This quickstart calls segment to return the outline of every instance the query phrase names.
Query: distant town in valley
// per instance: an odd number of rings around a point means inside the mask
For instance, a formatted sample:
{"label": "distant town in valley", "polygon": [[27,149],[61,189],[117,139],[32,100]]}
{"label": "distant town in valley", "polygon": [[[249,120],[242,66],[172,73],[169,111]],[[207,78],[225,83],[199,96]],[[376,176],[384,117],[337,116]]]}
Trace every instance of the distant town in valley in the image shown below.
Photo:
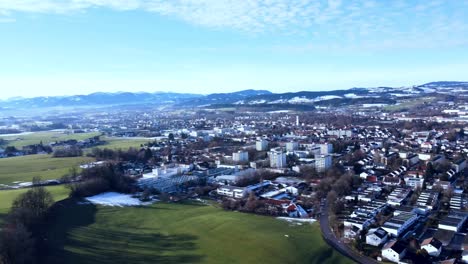
{"label": "distant town in valley", "polygon": [[[238,258],[245,263],[267,263],[269,259],[283,263],[376,263],[381,261],[399,263],[468,263],[468,164],[468,82],[440,81],[415,86],[359,88],[328,91],[274,93],[264,90],[251,90],[203,95],[195,93],[106,93],[53,97],[16,98],[0,101],[0,219],[5,263],[87,263],[108,263],[109,257],[117,256],[126,263],[143,263],[136,260],[170,263],[222,263],[223,259]],[[22,262],[7,262],[18,257],[23,251]],[[39,199],[41,206],[31,206],[32,199]],[[277,257],[281,250],[289,253]]]}
{"label": "distant town in valley", "polygon": [[350,264],[354,263],[445,264],[468,263],[468,0],[0,0],[0,264]]}

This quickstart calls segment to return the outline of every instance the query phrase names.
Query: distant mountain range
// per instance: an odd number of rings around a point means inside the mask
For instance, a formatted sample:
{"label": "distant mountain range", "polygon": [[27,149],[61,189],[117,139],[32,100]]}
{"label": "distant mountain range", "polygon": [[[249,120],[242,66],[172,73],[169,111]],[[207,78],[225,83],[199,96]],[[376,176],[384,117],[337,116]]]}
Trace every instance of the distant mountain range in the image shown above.
{"label": "distant mountain range", "polygon": [[468,96],[468,82],[445,82],[433,82],[417,86],[405,87],[387,87],[353,88],[344,90],[322,91],[310,91],[279,93],[275,93],[265,90],[246,90],[230,93],[215,93],[207,95],[184,93],[158,92],[152,93],[143,92],[135,93],[129,92],[107,93],[94,93],[87,95],[40,97],[30,98],[13,98],[8,100],[0,101],[0,109],[46,108],[51,107],[80,107],[103,106],[148,105],[192,107],[200,107],[226,105],[240,106],[269,105],[315,105],[313,106],[361,103],[382,103],[391,104],[402,98],[416,97],[434,93],[461,96]]}

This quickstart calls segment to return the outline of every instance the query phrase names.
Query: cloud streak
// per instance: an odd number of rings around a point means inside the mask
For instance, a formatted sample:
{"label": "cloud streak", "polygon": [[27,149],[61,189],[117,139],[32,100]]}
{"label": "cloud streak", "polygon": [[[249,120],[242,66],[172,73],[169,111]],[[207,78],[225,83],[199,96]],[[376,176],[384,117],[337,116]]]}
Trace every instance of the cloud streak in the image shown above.
{"label": "cloud streak", "polygon": [[[120,11],[133,10],[139,10],[179,19],[191,24],[203,27],[222,30],[227,29],[254,34],[276,33],[295,34],[304,34],[321,41],[340,39],[342,45],[349,43],[358,46],[360,42],[371,43],[377,43],[382,40],[386,43],[396,42],[407,42],[417,40],[421,42],[428,41],[437,41],[451,43],[466,43],[468,39],[468,1],[464,0],[451,1],[433,0],[422,0],[406,1],[402,0],[388,1],[365,0],[222,0],[0,0],[0,20],[11,21],[15,19],[15,13],[65,14],[96,8],[107,8]],[[403,43],[399,46],[412,46],[409,44]]]}

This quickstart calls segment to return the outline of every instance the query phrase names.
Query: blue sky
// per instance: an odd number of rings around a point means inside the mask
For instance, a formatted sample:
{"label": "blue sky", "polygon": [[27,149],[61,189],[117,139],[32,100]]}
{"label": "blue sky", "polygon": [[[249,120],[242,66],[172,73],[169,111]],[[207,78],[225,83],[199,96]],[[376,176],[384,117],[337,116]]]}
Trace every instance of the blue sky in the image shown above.
{"label": "blue sky", "polygon": [[402,86],[442,80],[468,81],[468,0],[410,0],[342,0],[163,0],[0,0],[0,98],[19,96],[27,97],[45,95],[85,94],[97,91],[169,91],[199,93],[226,92],[247,89],[267,89],[274,92],[341,89],[353,87],[380,86]]}

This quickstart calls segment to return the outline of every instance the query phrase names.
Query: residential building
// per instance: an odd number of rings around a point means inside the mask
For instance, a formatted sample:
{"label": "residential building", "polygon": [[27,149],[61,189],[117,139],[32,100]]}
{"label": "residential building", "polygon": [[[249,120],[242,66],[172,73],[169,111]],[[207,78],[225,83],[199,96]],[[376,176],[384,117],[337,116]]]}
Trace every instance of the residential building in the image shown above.
{"label": "residential building", "polygon": [[320,154],[324,155],[333,153],[333,145],[330,143],[322,143],[324,144],[319,144],[320,150]]}
{"label": "residential building", "polygon": [[319,156],[315,158],[315,167],[317,171],[322,172],[326,170],[332,166],[332,159],[331,155],[319,155]]}
{"label": "residential building", "polygon": [[388,232],[381,228],[378,228],[369,230],[366,236],[366,244],[368,244],[373,246],[377,246],[377,247],[381,245],[387,241],[389,236],[388,237]]}
{"label": "residential building", "polygon": [[437,205],[439,193],[438,192],[425,190],[426,191],[422,191],[416,203],[419,206],[425,207],[430,210],[434,210]]}
{"label": "residential building", "polygon": [[433,237],[429,237],[429,238],[424,239],[421,244],[421,249],[424,249],[430,256],[437,257],[439,256],[442,250],[442,242]]}
{"label": "residential building", "polygon": [[390,205],[395,206],[399,206],[406,200],[409,195],[411,191],[410,189],[400,188],[396,188],[395,190],[391,192],[387,198],[387,203]]}
{"label": "residential building", "polygon": [[456,212],[452,211],[452,212],[441,220],[438,225],[438,228],[441,229],[458,232],[461,228],[465,222],[467,218],[467,214],[463,212]]}
{"label": "residential building", "polygon": [[450,208],[456,210],[462,210],[465,206],[465,200],[463,196],[463,194],[458,194],[456,193],[452,195],[450,202]]}
{"label": "residential building", "polygon": [[256,150],[259,151],[266,151],[268,148],[268,141],[263,139],[256,141]]}
{"label": "residential building", "polygon": [[243,198],[245,193],[245,188],[241,187],[233,186],[222,186],[218,188],[217,189],[216,191],[218,195],[234,198]]}
{"label": "residential building", "polygon": [[286,150],[291,152],[297,150],[299,146],[300,145],[296,142],[287,142],[286,145]]}
{"label": "residential building", "polygon": [[406,185],[411,187],[413,190],[417,188],[422,188],[424,183],[424,178],[422,177],[405,177],[404,180]]}
{"label": "residential building", "polygon": [[398,215],[393,217],[389,220],[381,227],[390,234],[396,237],[400,236],[402,233],[418,219],[418,215],[414,213],[404,212],[405,213],[401,213]]}
{"label": "residential building", "polygon": [[381,251],[382,257],[390,261],[398,263],[403,259],[406,254],[407,251],[406,246],[402,241],[398,240],[392,240],[385,244]]}
{"label": "residential building", "polygon": [[236,162],[247,162],[249,160],[249,156],[247,151],[238,151],[233,153],[233,161]]}
{"label": "residential building", "polygon": [[269,153],[270,163],[270,167],[275,168],[282,168],[286,167],[286,152],[284,151],[280,148],[274,148],[276,149],[272,149]]}
{"label": "residential building", "polygon": [[457,174],[458,173],[462,171],[466,168],[466,159],[461,159],[454,162],[453,167]]}

